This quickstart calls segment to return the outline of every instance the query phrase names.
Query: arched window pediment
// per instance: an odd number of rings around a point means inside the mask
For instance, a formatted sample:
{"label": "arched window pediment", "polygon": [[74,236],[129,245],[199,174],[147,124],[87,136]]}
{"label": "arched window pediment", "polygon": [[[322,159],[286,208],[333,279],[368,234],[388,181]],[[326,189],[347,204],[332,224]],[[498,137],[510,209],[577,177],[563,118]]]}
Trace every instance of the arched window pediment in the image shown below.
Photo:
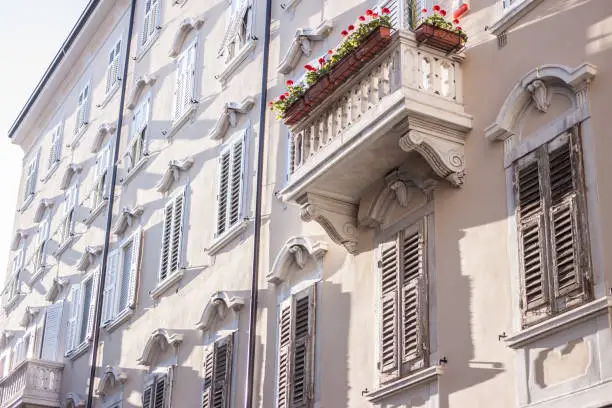
{"label": "arched window pediment", "polygon": [[49,208],[53,207],[54,203],[54,199],[46,199],[42,198],[39,202],[35,212],[34,218],[34,222],[38,223],[42,220],[46,210]]}
{"label": "arched window pediment", "polygon": [[164,329],[156,329],[150,335],[144,347],[142,354],[137,360],[138,364],[146,366],[151,366],[157,357],[168,350],[171,345],[176,350],[183,341],[184,335],[177,333],[173,333]]}
{"label": "arched window pediment", "polygon": [[124,384],[127,380],[127,376],[124,372],[120,372],[115,368],[110,366],[106,366],[103,374],[96,390],[96,395],[102,396],[109,395],[118,384]]}
{"label": "arched window pediment", "polygon": [[133,110],[136,106],[144,90],[147,86],[151,87],[157,82],[157,77],[152,75],[145,75],[138,78],[135,82],[132,90],[129,96],[128,101],[126,107],[129,110]]}
{"label": "arched window pediment", "polygon": [[266,276],[267,281],[275,284],[279,284],[285,280],[286,276],[292,265],[296,265],[299,269],[303,269],[309,259],[320,262],[328,250],[328,244],[323,241],[312,242],[309,238],[301,237],[293,237],[288,240],[283,247],[276,258],[271,271]]}
{"label": "arched window pediment", "polygon": [[194,17],[186,18],[179,26],[173,40],[172,45],[169,52],[169,56],[173,58],[179,55],[179,53],[186,39],[188,34],[193,30],[198,30],[204,24],[205,20],[203,17],[199,16],[200,17]]}
{"label": "arched window pediment", "polygon": [[212,295],[205,307],[200,321],[195,324],[197,328],[203,331],[208,331],[217,319],[222,321],[226,316],[228,311],[238,312],[244,306],[245,301],[242,297],[232,296],[224,291],[219,291]]}
{"label": "arched window pediment", "polygon": [[72,163],[67,166],[67,167],[64,173],[60,184],[60,188],[61,190],[65,190],[69,187],[71,182],[74,175],[80,173],[82,170],[82,166],[79,164]]}

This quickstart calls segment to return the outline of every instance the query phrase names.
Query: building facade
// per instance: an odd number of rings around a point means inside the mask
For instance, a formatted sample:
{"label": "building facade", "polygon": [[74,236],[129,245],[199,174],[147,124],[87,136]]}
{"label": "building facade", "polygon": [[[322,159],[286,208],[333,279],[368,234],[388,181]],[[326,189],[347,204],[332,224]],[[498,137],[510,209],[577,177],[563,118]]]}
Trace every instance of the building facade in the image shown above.
{"label": "building facade", "polygon": [[[612,405],[611,273],[607,271],[612,218],[604,210],[612,201],[612,189],[606,186],[608,139],[607,112],[612,91],[612,5],[606,0],[471,0],[309,1],[265,0],[92,0],[8,134],[26,152],[3,301],[0,340],[0,407],[85,407],[94,342],[97,337],[94,407],[312,408],[349,407],[604,407]],[[267,104],[286,91],[286,81],[303,78],[304,68],[340,44],[341,33],[368,11],[388,14],[393,24],[389,41],[290,127],[277,120]],[[446,53],[416,39],[414,26],[436,6],[458,14],[469,39],[461,51]],[[254,262],[257,266],[255,325],[250,320]]]}

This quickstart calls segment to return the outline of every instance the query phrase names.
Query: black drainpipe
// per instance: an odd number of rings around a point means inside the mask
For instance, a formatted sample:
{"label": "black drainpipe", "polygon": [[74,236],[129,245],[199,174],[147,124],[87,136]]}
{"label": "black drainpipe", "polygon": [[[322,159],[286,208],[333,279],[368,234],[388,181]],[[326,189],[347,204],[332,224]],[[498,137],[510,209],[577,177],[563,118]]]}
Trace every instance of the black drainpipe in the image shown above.
{"label": "black drainpipe", "polygon": [[93,408],[94,390],[94,385],[96,374],[98,349],[104,289],[107,267],[107,263],[112,225],[112,218],[115,193],[117,170],[117,163],[119,155],[120,140],[123,123],[123,114],[126,94],[127,78],[130,58],[131,42],[133,30],[136,5],[136,0],[131,0],[127,42],[121,84],[120,102],[115,139],[111,172],[111,181],[110,194],[108,200],[104,243],[102,255],[100,277],[96,297],[91,357],[89,383],[88,385],[87,408]]}
{"label": "black drainpipe", "polygon": [[262,72],[259,121],[257,167],[256,190],[255,194],[256,202],[255,207],[252,279],[249,314],[249,338],[247,362],[248,362],[245,398],[245,408],[250,408],[253,406],[256,336],[257,311],[258,299],[258,288],[260,253],[261,218],[262,212],[263,179],[264,161],[264,145],[265,139],[267,99],[270,31],[272,0],[266,0],[266,16],[265,20],[263,46],[264,44]]}

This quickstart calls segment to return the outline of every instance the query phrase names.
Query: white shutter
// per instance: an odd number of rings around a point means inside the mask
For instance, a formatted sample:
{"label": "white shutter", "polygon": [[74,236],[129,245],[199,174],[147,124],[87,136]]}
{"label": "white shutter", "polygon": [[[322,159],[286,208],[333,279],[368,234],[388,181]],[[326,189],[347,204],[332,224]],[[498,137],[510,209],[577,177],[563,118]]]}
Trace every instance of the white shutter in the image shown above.
{"label": "white shutter", "polygon": [[25,348],[23,339],[18,339],[14,346],[13,363],[13,368],[16,366],[25,359]]}
{"label": "white shutter", "polygon": [[295,295],[293,306],[293,328],[292,332],[293,338],[291,352],[292,356],[291,373],[291,397],[292,407],[305,407],[310,406],[313,397],[312,384],[313,367],[314,361],[313,357],[314,343],[315,317],[316,289],[314,285]]}
{"label": "white shutter", "polygon": [[131,262],[129,272],[127,307],[134,309],[136,306],[138,291],[139,274],[142,243],[142,230],[138,229],[133,235],[132,242],[132,247]]}
{"label": "white shutter", "polygon": [[96,184],[101,183],[104,178],[104,184],[101,188],[100,192],[103,199],[108,199],[109,195],[110,184],[109,171],[111,160],[111,146],[109,143],[98,155],[98,160],[96,166]]}
{"label": "white shutter", "polygon": [[107,261],[107,270],[105,280],[105,285],[103,299],[102,324],[103,324],[112,320],[115,316],[115,307],[116,299],[115,301],[116,286],[118,267],[119,250],[114,250],[109,253]]}
{"label": "white shutter", "polygon": [[278,346],[277,379],[276,390],[277,404],[276,408],[290,408],[291,376],[291,360],[292,334],[291,300],[281,305],[279,316],[278,333]]}
{"label": "white shutter", "polygon": [[231,393],[232,361],[233,359],[234,333],[225,337],[214,343],[214,366],[212,390],[212,408],[229,408],[230,397]]}
{"label": "white shutter", "polygon": [[69,312],[68,322],[65,340],[65,350],[66,354],[73,350],[76,346],[76,341],[78,334],[78,319],[79,311],[81,307],[81,292],[79,284],[74,284],[71,289],[70,314]]}
{"label": "white shutter", "polygon": [[93,328],[94,324],[97,295],[100,275],[100,271],[96,270],[93,274],[92,280],[92,284],[91,297],[89,301],[89,309],[86,317],[87,319],[87,324],[86,339],[91,341],[93,334]]}
{"label": "white shutter", "polygon": [[61,152],[61,147],[62,133],[63,127],[60,122],[53,130],[51,134],[51,143],[49,153],[48,164],[47,168],[49,169],[60,160]]}
{"label": "white shutter", "polygon": [[[379,14],[384,7],[388,8],[390,12],[389,17],[392,25],[395,29],[399,29],[403,27],[403,6],[406,0],[381,0],[375,9]],[[418,9],[419,11],[422,9]],[[426,1],[422,0],[420,1]]]}
{"label": "white shutter", "polygon": [[143,391],[142,402],[142,407],[145,408],[154,408],[153,405],[153,397],[155,382],[153,381],[145,385],[145,387]]}
{"label": "white shutter", "polygon": [[58,340],[60,335],[63,304],[61,301],[60,302],[47,306],[45,320],[41,350],[41,354],[40,358],[43,360],[54,361],[58,358],[58,352],[59,344]]}
{"label": "white shutter", "polygon": [[109,59],[108,63],[107,72],[106,93],[108,93],[117,83],[119,79],[119,70],[121,51],[121,40],[119,40],[113,47],[109,53]]}
{"label": "white shutter", "polygon": [[399,352],[398,341],[399,309],[399,251],[396,237],[390,240],[381,244],[379,248],[379,255],[378,266],[380,273],[381,301],[380,308],[381,313],[380,315],[379,366],[382,382],[397,378],[399,374],[398,357]]}
{"label": "white shutter", "polygon": [[87,124],[88,119],[89,105],[89,98],[90,94],[89,85],[88,83],[82,90],[79,96],[75,127],[75,134],[78,134],[80,130],[83,126]]}
{"label": "white shutter", "polygon": [[173,116],[173,120],[179,120],[183,112],[182,109],[182,101],[184,100],[185,86],[185,75],[187,63],[187,56],[184,51],[179,57],[176,64],[176,80],[173,107],[174,105]]}
{"label": "white shutter", "polygon": [[168,397],[168,393],[170,385],[170,374],[160,374],[156,375],[155,384],[152,403],[151,408],[166,408],[166,401]]}
{"label": "white shutter", "polygon": [[40,151],[38,151],[33,159],[28,163],[27,170],[26,181],[24,189],[24,200],[27,200],[30,196],[34,194],[36,185],[36,181]]}
{"label": "white shutter", "polygon": [[160,24],[160,0],[152,0],[152,11],[151,13],[153,18],[152,19],[153,24],[151,25],[149,38],[150,37],[152,37]]}
{"label": "white shutter", "polygon": [[39,252],[39,257],[38,261],[41,263],[37,266],[44,266],[46,259],[46,251],[47,243],[49,239],[50,231],[50,214],[46,214],[39,225],[38,238],[37,248]]}
{"label": "white shutter", "polygon": [[183,113],[187,111],[195,98],[195,69],[196,59],[197,41],[194,41],[185,52],[186,52],[186,61],[184,77],[185,79],[184,92],[182,104],[182,111]]}

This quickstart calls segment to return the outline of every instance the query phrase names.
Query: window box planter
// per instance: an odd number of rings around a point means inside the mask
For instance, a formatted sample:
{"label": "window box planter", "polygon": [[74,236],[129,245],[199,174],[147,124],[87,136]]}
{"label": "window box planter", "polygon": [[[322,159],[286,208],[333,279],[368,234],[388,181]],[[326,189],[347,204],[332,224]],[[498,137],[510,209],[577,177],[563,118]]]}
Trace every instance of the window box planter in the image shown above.
{"label": "window box planter", "polygon": [[340,85],[353,75],[366,62],[373,58],[390,41],[391,33],[390,27],[380,26],[370,33],[358,47],[354,51],[347,55],[330,69],[329,73],[321,78],[307,89],[303,97],[299,99],[286,109],[282,119],[286,125],[294,125],[300,120],[310,111],[312,107],[316,106],[324,100]]}
{"label": "window box planter", "polygon": [[457,33],[452,31],[437,27],[428,23],[422,23],[416,28],[415,33],[416,41],[420,44],[425,44],[429,46],[445,52],[449,54],[458,50],[462,47],[463,43],[461,36]]}

